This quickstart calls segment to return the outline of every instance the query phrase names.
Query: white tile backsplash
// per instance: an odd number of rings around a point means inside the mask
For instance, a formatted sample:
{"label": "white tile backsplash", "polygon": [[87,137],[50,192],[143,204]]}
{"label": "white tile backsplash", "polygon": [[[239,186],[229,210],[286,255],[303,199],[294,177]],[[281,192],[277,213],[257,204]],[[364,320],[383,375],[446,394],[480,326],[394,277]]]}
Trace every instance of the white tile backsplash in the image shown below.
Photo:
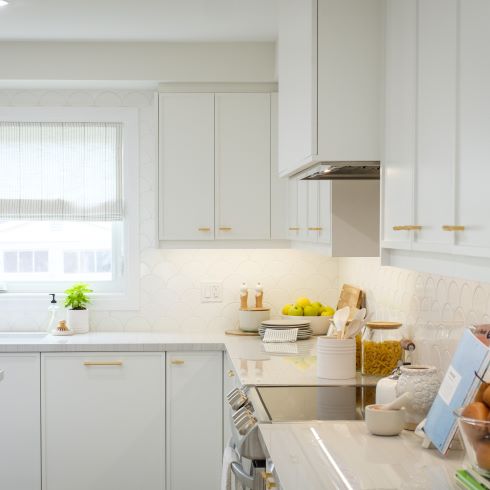
{"label": "white tile backsplash", "polygon": [[490,283],[482,283],[451,277],[423,273],[391,267],[381,267],[379,258],[341,258],[339,262],[339,278],[341,283],[345,282],[356,284],[365,291],[368,309],[374,312],[375,319],[401,321],[404,326],[405,333],[416,339],[416,358],[418,362],[437,365],[444,372],[464,327],[476,323],[490,323]]}

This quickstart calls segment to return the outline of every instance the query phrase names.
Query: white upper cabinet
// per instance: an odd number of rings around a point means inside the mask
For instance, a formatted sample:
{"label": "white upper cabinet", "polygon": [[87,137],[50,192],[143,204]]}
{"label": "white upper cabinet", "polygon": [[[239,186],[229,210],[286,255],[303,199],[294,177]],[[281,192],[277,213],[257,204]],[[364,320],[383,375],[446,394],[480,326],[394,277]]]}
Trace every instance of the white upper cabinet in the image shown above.
{"label": "white upper cabinet", "polygon": [[178,241],[194,242],[220,240],[278,240],[287,238],[287,181],[278,176],[277,133],[277,94],[270,92],[276,84],[244,84],[242,88],[250,92],[236,92],[237,87],[224,84],[221,88],[231,90],[226,93],[209,92],[211,86],[180,86],[181,92],[166,92],[180,88],[178,84],[164,85],[159,101],[159,237],[163,242]]}
{"label": "white upper cabinet", "polygon": [[160,221],[160,240],[214,240],[214,94],[174,93],[160,95],[159,104],[160,159],[159,174],[159,191],[161,196]]}
{"label": "white upper cabinet", "polygon": [[418,3],[417,104],[417,145],[415,175],[415,219],[422,229],[414,235],[414,250],[439,251],[442,245],[451,245],[453,234],[443,231],[441,224],[453,224],[454,208],[454,182],[456,158],[456,112],[457,36],[457,0],[424,0]]}
{"label": "white upper cabinet", "polygon": [[410,248],[413,232],[409,228],[417,225],[414,221],[413,194],[414,182],[416,127],[416,57],[417,3],[413,1],[396,1],[388,1],[386,10],[385,91],[384,156],[381,168],[382,174],[382,188],[384,207],[381,238],[383,246],[390,246],[402,249]]}
{"label": "white upper cabinet", "polygon": [[278,164],[278,97],[277,93],[271,93],[271,139],[271,149],[270,179],[271,195],[270,203],[271,209],[271,239],[288,239],[288,179],[279,177]]}
{"label": "white upper cabinet", "polygon": [[490,163],[490,31],[489,27],[490,13],[490,2],[486,0],[465,0],[460,2],[460,59],[459,82],[459,166],[456,176],[456,194],[457,212],[454,223],[465,227],[463,231],[455,232],[456,252],[472,255],[490,257],[490,193],[488,189],[488,171]]}
{"label": "white upper cabinet", "polygon": [[40,405],[40,354],[0,354],[0,488],[7,490],[41,490],[41,450]]}
{"label": "white upper cabinet", "polygon": [[260,93],[228,93],[215,95],[215,116],[216,208],[216,239],[270,239],[270,161],[271,157],[270,122],[270,94]]}
{"label": "white upper cabinet", "polygon": [[[490,151],[490,70],[489,55],[490,37],[488,26],[490,3],[484,0],[427,0],[416,2],[409,0],[388,0],[386,21],[385,150],[383,165],[383,264],[399,266],[437,273],[450,273],[478,280],[485,280],[490,272],[490,223],[487,216],[490,203],[486,180]],[[394,226],[420,227],[406,231],[392,231]],[[460,260],[457,256],[472,256],[480,259]]]}
{"label": "white upper cabinet", "polygon": [[319,161],[380,160],[380,121],[382,68],[383,0],[280,0],[279,11],[278,69],[280,87],[279,92],[279,175],[291,175]]}

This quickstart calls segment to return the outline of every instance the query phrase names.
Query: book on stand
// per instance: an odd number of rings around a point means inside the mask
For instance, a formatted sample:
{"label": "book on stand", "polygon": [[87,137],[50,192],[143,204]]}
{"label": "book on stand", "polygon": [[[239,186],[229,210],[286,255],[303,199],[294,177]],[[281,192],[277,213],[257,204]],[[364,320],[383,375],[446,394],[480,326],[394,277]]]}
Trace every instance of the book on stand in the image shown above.
{"label": "book on stand", "polygon": [[490,348],[469,329],[466,329],[459,343],[427,417],[424,428],[425,436],[442,454],[446,454],[457,430],[457,418],[454,411],[464,406],[472,401],[481,382],[490,364]]}

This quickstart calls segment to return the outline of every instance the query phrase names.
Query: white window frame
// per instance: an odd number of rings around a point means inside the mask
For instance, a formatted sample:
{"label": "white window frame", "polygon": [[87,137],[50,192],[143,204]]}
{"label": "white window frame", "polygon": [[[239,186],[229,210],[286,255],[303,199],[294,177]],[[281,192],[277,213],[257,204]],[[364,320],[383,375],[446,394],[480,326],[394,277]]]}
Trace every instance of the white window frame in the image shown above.
{"label": "white window frame", "polygon": [[[110,282],[110,286],[116,286],[114,290],[94,293],[92,299],[91,309],[117,310],[133,310],[139,308],[139,195],[139,135],[138,110],[134,108],[62,107],[2,107],[0,111],[0,120],[19,122],[107,122],[122,123],[123,127],[122,143],[123,161],[123,183],[124,217],[122,229],[122,257],[113,256],[113,270],[116,274],[115,280]],[[38,308],[40,304],[47,304],[47,294],[44,290],[49,287],[54,289],[48,291],[61,295],[66,285],[63,281],[49,284],[49,282],[16,282],[15,291],[0,294],[0,308],[18,308],[20,304],[24,308]],[[33,285],[42,286],[44,292],[28,292],[29,287],[32,291]]]}

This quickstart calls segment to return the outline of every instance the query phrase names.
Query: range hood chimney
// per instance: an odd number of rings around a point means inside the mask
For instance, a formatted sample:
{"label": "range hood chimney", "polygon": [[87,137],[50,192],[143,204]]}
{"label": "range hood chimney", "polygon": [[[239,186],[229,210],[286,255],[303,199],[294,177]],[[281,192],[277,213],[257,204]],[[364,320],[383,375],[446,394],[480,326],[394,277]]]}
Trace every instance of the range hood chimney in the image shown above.
{"label": "range hood chimney", "polygon": [[343,161],[329,161],[318,164],[305,171],[300,178],[300,180],[380,180],[380,161],[355,161],[351,162]]}

